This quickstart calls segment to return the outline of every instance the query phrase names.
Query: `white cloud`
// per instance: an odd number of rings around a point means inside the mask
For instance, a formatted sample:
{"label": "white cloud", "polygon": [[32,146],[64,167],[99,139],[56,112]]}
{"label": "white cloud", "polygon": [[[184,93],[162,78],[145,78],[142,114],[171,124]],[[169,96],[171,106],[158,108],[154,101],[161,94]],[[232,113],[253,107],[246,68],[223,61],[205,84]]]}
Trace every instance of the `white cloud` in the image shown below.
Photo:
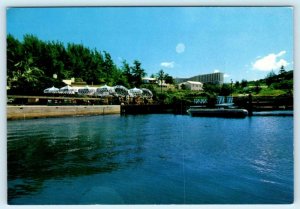
{"label": "white cloud", "polygon": [[185,50],[185,45],[182,43],[178,43],[176,47],[176,52],[179,53],[183,53]]}
{"label": "white cloud", "polygon": [[255,63],[252,63],[252,68],[256,70],[264,71],[268,71],[278,69],[282,66],[286,66],[290,64],[286,61],[287,60],[281,59],[279,61],[279,57],[284,56],[282,55],[286,54],[286,51],[282,51],[276,54],[272,53],[266,56],[256,60]]}
{"label": "white cloud", "polygon": [[216,69],[215,68],[214,73],[217,73],[221,71],[217,69]]}
{"label": "white cloud", "polygon": [[171,62],[162,62],[160,65],[163,67],[170,68],[174,68],[175,62],[173,61]]}
{"label": "white cloud", "polygon": [[283,55],[286,54],[286,51],[282,51],[280,52],[275,56],[279,56],[278,57]]}
{"label": "white cloud", "polygon": [[224,76],[224,78],[226,78],[230,77],[230,75],[225,73]]}

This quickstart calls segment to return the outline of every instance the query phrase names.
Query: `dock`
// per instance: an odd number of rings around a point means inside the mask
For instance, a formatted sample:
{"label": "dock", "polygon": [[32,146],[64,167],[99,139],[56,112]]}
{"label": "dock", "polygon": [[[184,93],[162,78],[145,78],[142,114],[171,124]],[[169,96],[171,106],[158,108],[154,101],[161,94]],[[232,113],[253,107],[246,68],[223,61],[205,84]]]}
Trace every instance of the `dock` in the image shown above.
{"label": "dock", "polygon": [[187,110],[188,114],[192,116],[212,117],[217,117],[236,118],[245,118],[247,115],[248,117],[248,111],[245,109],[222,109],[210,108],[212,109],[204,108],[191,108]]}
{"label": "dock", "polygon": [[20,106],[7,106],[7,120],[24,119],[42,118],[55,117],[77,116],[90,115],[99,115],[116,114],[120,114],[120,105],[104,105],[74,106],[75,105],[69,106],[43,106],[41,105],[37,106],[25,105]]}

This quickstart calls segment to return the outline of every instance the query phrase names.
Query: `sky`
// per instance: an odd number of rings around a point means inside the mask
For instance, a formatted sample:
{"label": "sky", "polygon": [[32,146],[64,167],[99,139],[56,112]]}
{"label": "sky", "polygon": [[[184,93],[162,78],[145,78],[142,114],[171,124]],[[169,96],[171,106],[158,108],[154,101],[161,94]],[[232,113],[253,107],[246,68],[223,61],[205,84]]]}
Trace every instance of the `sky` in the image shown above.
{"label": "sky", "polygon": [[58,41],[65,44],[70,43],[82,44],[87,47],[101,51],[106,51],[110,53],[115,63],[121,67],[123,59],[132,64],[135,59],[140,61],[148,76],[158,73],[160,69],[174,77],[188,78],[196,75],[223,71],[225,82],[238,81],[245,79],[249,81],[265,78],[270,71],[278,72],[282,65],[287,70],[292,70],[294,65],[293,58],[294,33],[293,28],[293,7],[287,7],[60,7],[52,8],[7,8],[7,34],[11,34],[18,39],[22,41],[25,34],[32,34],[44,41]]}

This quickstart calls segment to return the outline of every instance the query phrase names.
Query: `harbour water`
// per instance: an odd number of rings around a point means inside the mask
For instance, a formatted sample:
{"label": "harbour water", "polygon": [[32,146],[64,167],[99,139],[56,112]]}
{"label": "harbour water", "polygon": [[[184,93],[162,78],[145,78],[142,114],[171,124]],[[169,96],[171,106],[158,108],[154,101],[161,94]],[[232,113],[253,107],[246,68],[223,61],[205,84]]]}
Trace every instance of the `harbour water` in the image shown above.
{"label": "harbour water", "polygon": [[159,114],[147,115],[123,116],[115,115],[56,118],[8,121],[7,129],[8,169],[8,204],[159,204],[287,204],[293,202],[293,116],[257,116],[240,119],[193,117],[185,115]]}

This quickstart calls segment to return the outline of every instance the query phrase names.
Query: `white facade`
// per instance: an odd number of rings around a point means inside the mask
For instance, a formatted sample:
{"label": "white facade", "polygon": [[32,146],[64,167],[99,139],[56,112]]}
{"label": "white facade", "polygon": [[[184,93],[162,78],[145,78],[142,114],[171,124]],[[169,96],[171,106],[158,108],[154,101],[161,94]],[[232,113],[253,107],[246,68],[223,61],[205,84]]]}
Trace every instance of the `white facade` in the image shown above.
{"label": "white facade", "polygon": [[177,83],[181,83],[187,81],[195,81],[204,83],[221,84],[221,86],[224,82],[224,73],[218,72],[217,73],[205,74],[195,76],[188,78],[175,78],[175,80]]}
{"label": "white facade", "polygon": [[195,81],[185,81],[187,82],[180,83],[179,86],[180,90],[182,87],[182,85],[185,85],[186,89],[199,91],[203,90],[203,83]]}
{"label": "white facade", "polygon": [[143,83],[150,84],[156,84],[157,83],[157,79],[156,78],[152,78],[146,77],[144,78],[142,78]]}
{"label": "white facade", "polygon": [[64,84],[65,83],[66,85],[70,85],[75,82],[75,78],[70,78],[72,79],[68,79],[62,80]]}

